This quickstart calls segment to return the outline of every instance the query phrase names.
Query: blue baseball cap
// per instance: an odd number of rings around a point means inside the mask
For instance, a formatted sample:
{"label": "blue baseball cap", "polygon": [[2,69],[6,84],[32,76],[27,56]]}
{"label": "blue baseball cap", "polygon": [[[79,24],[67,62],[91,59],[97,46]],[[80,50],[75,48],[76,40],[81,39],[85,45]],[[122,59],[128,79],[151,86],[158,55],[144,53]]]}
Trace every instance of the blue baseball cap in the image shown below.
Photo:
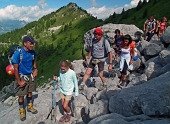
{"label": "blue baseball cap", "polygon": [[31,41],[29,42],[36,43],[37,41],[36,42],[32,36],[25,36],[24,35],[23,42]]}

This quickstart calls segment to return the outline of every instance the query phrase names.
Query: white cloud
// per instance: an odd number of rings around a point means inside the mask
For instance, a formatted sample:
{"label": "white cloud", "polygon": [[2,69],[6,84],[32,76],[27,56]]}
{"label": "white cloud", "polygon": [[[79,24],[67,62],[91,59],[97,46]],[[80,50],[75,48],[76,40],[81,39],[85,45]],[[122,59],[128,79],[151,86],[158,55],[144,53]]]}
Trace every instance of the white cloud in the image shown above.
{"label": "white cloud", "polygon": [[[139,1],[140,0],[132,0],[129,4],[125,4],[124,6],[125,10],[136,7]],[[142,0],[142,1],[143,1],[144,0]]]}
{"label": "white cloud", "polygon": [[44,6],[47,6],[46,0],[40,0],[37,4],[39,7],[39,8],[43,9],[41,8],[44,8]]}
{"label": "white cloud", "polygon": [[[116,6],[112,8],[106,8],[105,6],[98,8],[94,6],[91,8],[87,9],[87,12],[91,14],[99,19],[103,19],[107,18],[114,13],[114,12],[118,14],[121,13],[123,8],[126,10],[132,8],[136,7],[139,1],[140,0],[130,0],[132,1],[128,4],[123,5],[125,6],[119,6],[121,7]],[[91,3],[93,3],[93,2],[97,4],[95,0],[91,0]]]}
{"label": "white cloud", "polygon": [[52,12],[58,10],[56,9],[43,9],[46,5],[47,7],[46,0],[40,0],[37,4],[36,6],[26,6],[28,7],[23,6],[19,7],[15,5],[10,5],[5,8],[0,9],[0,20],[8,19],[15,20],[24,20],[28,22],[37,20],[43,16],[48,14]]}
{"label": "white cloud", "polygon": [[92,8],[93,7],[99,6],[98,5],[97,3],[96,0],[90,0]]}
{"label": "white cloud", "polygon": [[124,7],[111,8],[107,8],[104,6],[100,8],[93,7],[88,9],[87,8],[87,12],[100,19],[104,19],[108,17],[114,13],[114,12],[119,13],[121,13],[123,8]]}

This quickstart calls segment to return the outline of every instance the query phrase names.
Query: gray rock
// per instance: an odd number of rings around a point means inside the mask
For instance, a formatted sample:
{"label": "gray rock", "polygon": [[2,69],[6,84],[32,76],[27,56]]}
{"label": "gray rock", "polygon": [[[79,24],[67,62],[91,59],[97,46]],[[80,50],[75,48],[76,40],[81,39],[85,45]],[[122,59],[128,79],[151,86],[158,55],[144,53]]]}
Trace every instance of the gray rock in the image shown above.
{"label": "gray rock", "polygon": [[85,107],[86,114],[90,116],[88,117],[91,119],[93,119],[101,115],[108,114],[109,110],[108,112],[108,100],[100,100],[94,104],[91,104]]}
{"label": "gray rock", "polygon": [[169,108],[170,102],[170,95],[169,97],[170,87],[169,83],[170,79],[170,71],[160,76],[150,80],[146,83],[133,87],[123,89],[119,92],[110,98],[109,103],[109,108],[110,112],[114,113],[118,113],[123,115],[126,116],[131,116],[140,114],[144,114],[150,116],[168,116],[170,115],[169,110],[170,112],[170,106]]}
{"label": "gray rock", "polygon": [[89,89],[87,86],[85,89],[84,87],[84,92],[82,92],[84,96],[85,95],[88,100],[91,100],[92,96],[97,93],[98,89],[93,87],[89,87]]}
{"label": "gray rock", "polygon": [[162,36],[161,41],[166,43],[169,44],[170,44],[170,34],[169,36],[170,32],[170,26],[168,26],[166,30]]}
{"label": "gray rock", "polygon": [[165,65],[169,64],[170,60],[170,51],[166,50],[162,50],[159,55],[159,57],[161,65],[165,66]]}
{"label": "gray rock", "polygon": [[114,124],[112,123],[117,124],[169,124],[170,122],[170,120],[167,118],[152,118],[142,114],[143,115],[138,115],[129,117],[125,117],[121,115],[114,113],[110,113],[112,114],[108,114],[100,116],[90,121],[88,124]]}
{"label": "gray rock", "polygon": [[148,42],[144,40],[142,41],[140,41],[137,46],[137,51],[138,49],[142,56],[143,54],[144,56],[144,51],[145,47],[149,45],[149,42]]}
{"label": "gray rock", "polygon": [[150,43],[149,45],[144,48],[144,55],[150,58],[153,57],[157,56],[161,51],[161,47],[158,45],[154,43]]}
{"label": "gray rock", "polygon": [[127,79],[129,83],[128,83],[127,87],[131,87],[137,85],[139,85],[146,82],[147,80],[147,76],[144,74],[141,75],[137,74],[139,75],[135,74],[130,74]]}
{"label": "gray rock", "polygon": [[151,62],[148,64],[149,65],[145,67],[144,74],[148,77],[146,78],[150,79],[154,78],[160,75],[161,74],[160,69],[163,67],[159,64],[157,64],[153,62]]}

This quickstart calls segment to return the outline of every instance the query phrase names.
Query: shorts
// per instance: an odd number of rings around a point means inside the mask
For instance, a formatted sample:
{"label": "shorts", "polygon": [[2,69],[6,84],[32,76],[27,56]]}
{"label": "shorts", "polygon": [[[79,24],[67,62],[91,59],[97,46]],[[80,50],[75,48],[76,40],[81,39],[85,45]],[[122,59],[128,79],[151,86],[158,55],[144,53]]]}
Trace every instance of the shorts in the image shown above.
{"label": "shorts", "polygon": [[72,95],[66,95],[61,92],[60,93],[60,98],[63,99],[67,100],[67,101],[71,100]]}
{"label": "shorts", "polygon": [[35,81],[32,81],[32,79],[31,75],[27,75],[27,76],[29,80],[27,82],[22,76],[21,80],[24,80],[26,84],[26,86],[22,87],[17,90],[15,95],[18,96],[24,96],[28,94],[28,92],[34,92],[36,89],[36,85]]}
{"label": "shorts", "polygon": [[[99,71],[99,72],[104,70],[104,63],[106,62],[103,62],[99,61],[101,62],[97,63]],[[88,67],[93,69],[95,66],[96,65],[92,63],[92,58],[89,63]]]}

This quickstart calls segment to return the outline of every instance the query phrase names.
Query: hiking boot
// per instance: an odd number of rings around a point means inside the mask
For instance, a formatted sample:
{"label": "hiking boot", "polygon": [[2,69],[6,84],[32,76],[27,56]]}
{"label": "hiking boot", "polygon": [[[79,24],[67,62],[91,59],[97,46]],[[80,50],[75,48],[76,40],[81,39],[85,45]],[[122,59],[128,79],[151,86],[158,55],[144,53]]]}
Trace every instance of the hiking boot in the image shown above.
{"label": "hiking boot", "polygon": [[84,90],[84,88],[85,84],[81,84],[78,86],[79,90]]}
{"label": "hiking boot", "polygon": [[66,117],[65,122],[69,122],[71,118],[71,114],[67,114]]}
{"label": "hiking boot", "polygon": [[20,108],[19,110],[20,114],[20,120],[22,121],[26,120],[25,112],[24,108]]}
{"label": "hiking boot", "polygon": [[107,90],[107,85],[105,84],[104,83],[101,89],[102,90]]}
{"label": "hiking boot", "polygon": [[117,87],[122,89],[122,88],[126,86],[126,81],[124,80],[120,80],[119,83],[121,83],[117,85]]}
{"label": "hiking boot", "polygon": [[123,81],[119,84],[122,86],[125,86],[126,85],[126,81],[125,80],[121,80]]}
{"label": "hiking boot", "polygon": [[61,122],[65,121],[65,120],[67,116],[65,113],[59,120]]}
{"label": "hiking boot", "polygon": [[33,114],[37,114],[38,112],[34,107],[33,109],[33,104],[31,103],[29,103],[27,107],[27,111],[32,113]]}

